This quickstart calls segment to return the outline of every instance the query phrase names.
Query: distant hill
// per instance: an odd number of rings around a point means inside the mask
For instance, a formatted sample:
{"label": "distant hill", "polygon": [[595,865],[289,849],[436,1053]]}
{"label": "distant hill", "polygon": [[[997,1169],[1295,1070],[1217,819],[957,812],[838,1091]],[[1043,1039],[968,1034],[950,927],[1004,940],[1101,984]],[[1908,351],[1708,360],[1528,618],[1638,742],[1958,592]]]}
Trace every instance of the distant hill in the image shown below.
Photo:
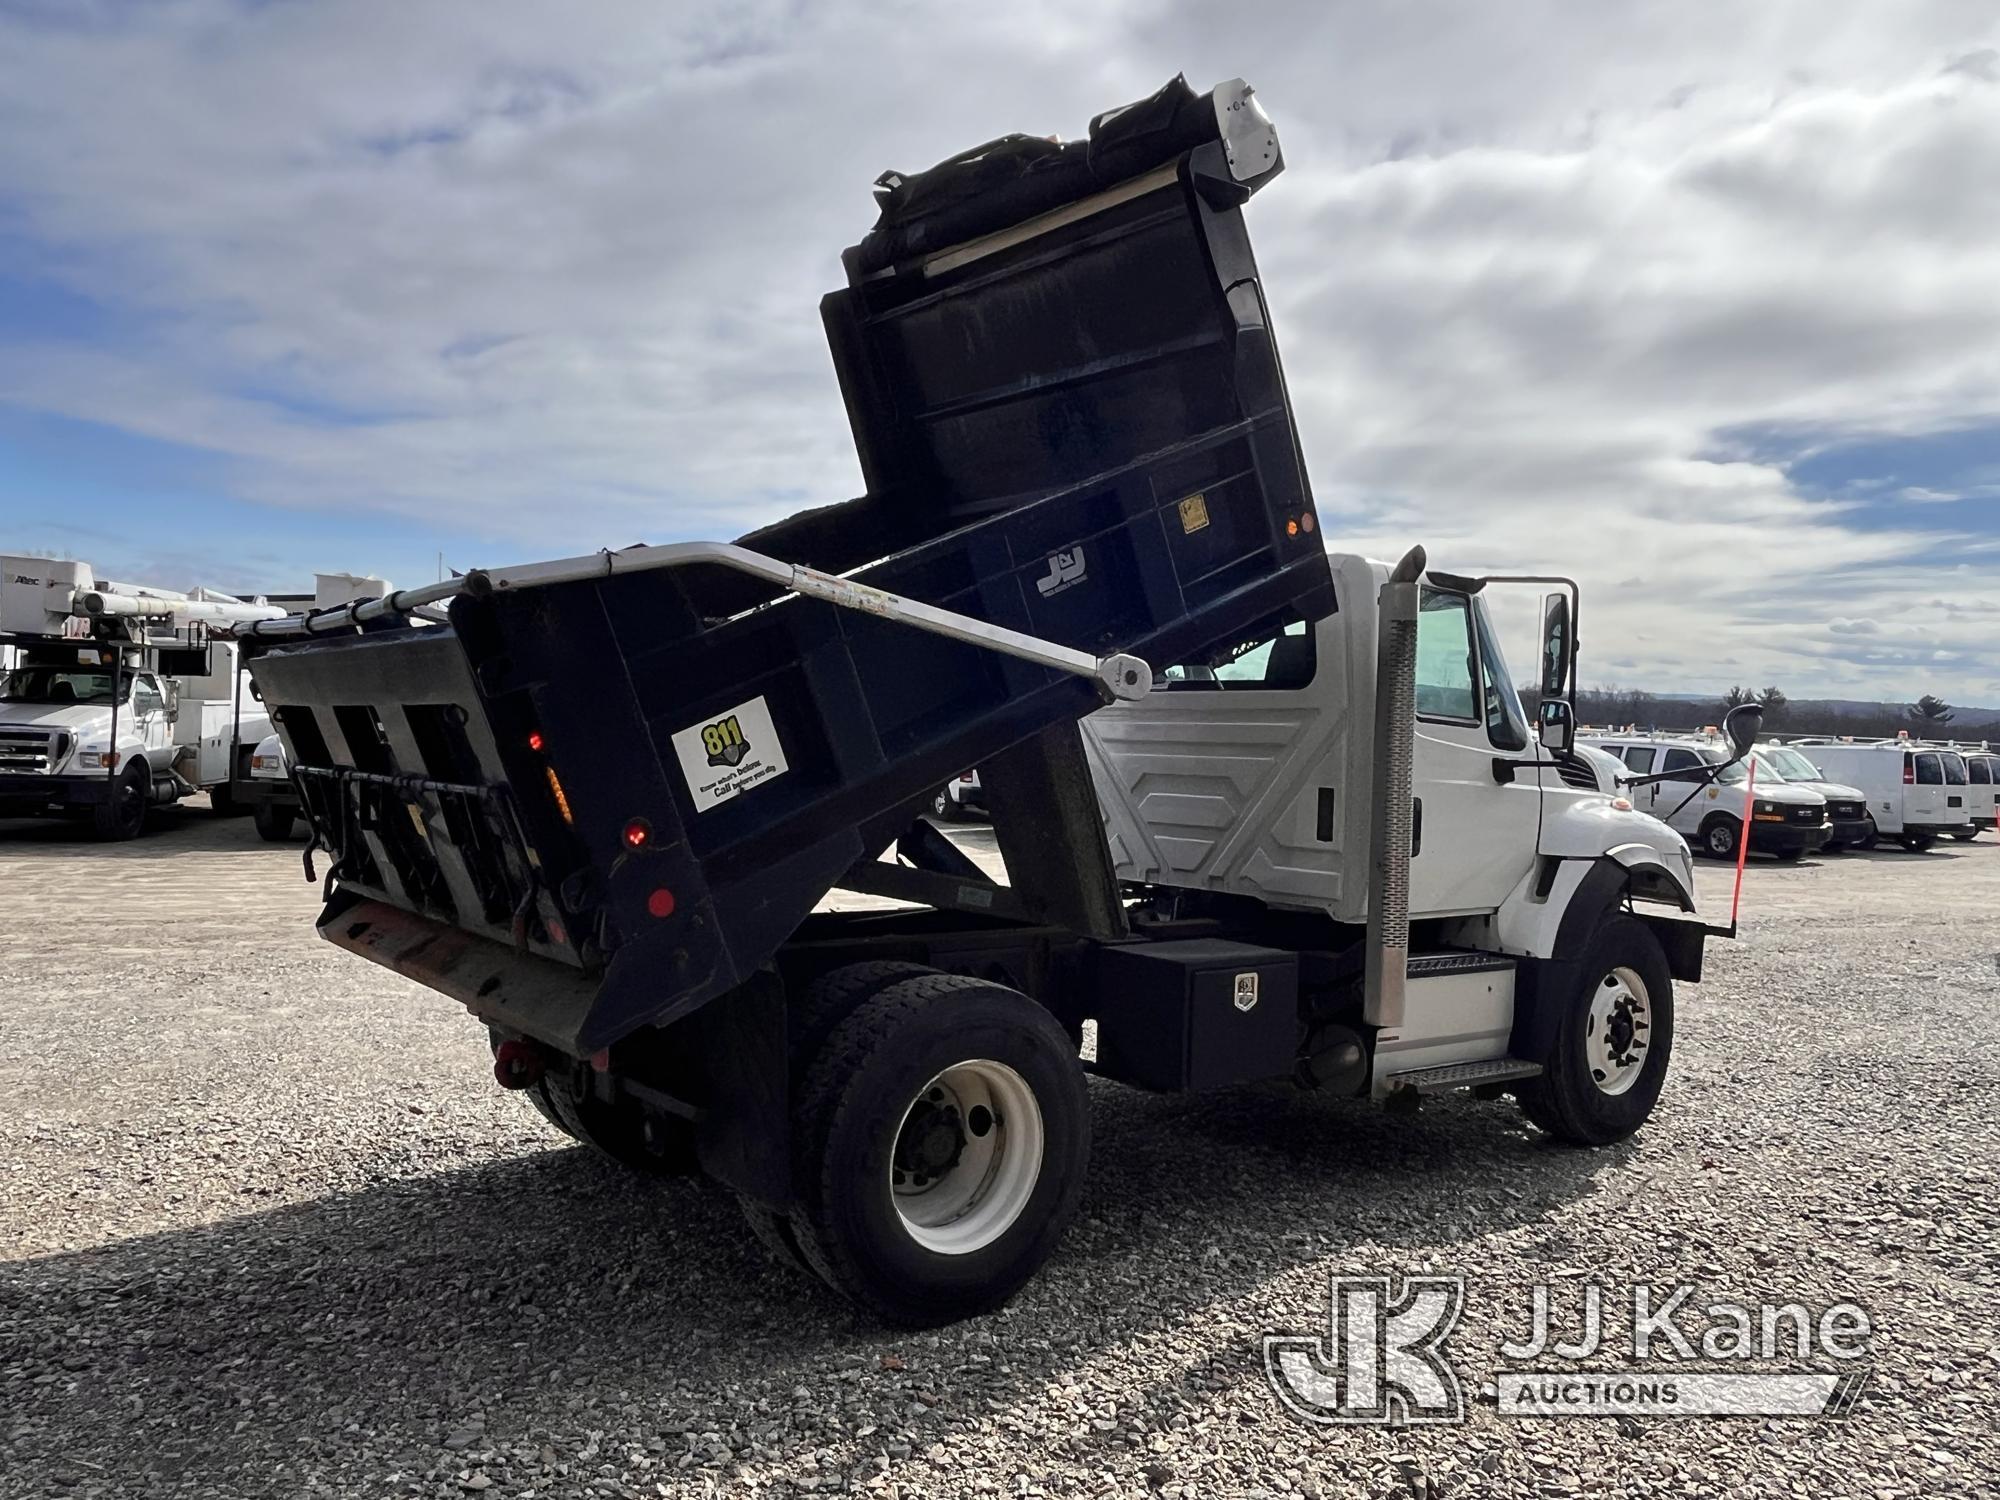
{"label": "distant hill", "polygon": [[[1908,704],[1868,700],[1838,699],[1791,699],[1789,707],[1852,717],[1902,716]],[[2000,708],[1954,705],[1955,722],[2000,723]],[[1662,701],[1697,704],[1719,704],[1724,693],[1719,691],[1709,694],[1687,693],[1664,693],[1652,695]]]}
{"label": "distant hill", "polygon": [[[2000,709],[1953,705],[1950,722],[1921,727],[1909,717],[1907,703],[1844,699],[1792,699],[1766,717],[1766,733],[1783,736],[1812,734],[1891,738],[1902,729],[1933,738],[2000,743]],[[1578,720],[1587,725],[1629,725],[1665,731],[1691,730],[1719,724],[1723,694],[1664,693],[1618,688],[1586,688],[1579,693]]]}

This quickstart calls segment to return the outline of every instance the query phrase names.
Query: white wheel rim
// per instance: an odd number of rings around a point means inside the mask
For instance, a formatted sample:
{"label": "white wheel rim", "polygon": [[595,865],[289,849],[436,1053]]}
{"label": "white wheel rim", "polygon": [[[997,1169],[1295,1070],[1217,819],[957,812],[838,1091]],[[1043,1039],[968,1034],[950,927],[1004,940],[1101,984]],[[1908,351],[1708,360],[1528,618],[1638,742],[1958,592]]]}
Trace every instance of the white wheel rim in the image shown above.
{"label": "white wheel rim", "polygon": [[1033,1091],[1017,1071],[1003,1063],[982,1059],[965,1061],[943,1070],[918,1091],[900,1120],[889,1169],[892,1202],[907,1233],[927,1250],[946,1255],[971,1254],[997,1241],[1019,1218],[1037,1187],[1044,1151],[1044,1121]]}
{"label": "white wheel rim", "polygon": [[1602,977],[1593,992],[1585,1024],[1586,1064],[1599,1091],[1609,1096],[1619,1096],[1634,1086],[1643,1071],[1650,1039],[1650,1000],[1645,983],[1633,970],[1620,966]]}

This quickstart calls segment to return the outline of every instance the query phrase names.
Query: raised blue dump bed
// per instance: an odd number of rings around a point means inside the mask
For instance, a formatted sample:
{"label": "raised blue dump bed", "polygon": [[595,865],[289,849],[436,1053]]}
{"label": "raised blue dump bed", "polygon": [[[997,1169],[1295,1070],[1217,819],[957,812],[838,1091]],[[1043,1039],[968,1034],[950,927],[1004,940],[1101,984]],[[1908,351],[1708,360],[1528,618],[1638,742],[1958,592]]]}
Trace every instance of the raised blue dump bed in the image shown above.
{"label": "raised blue dump bed", "polygon": [[[323,930],[515,1027],[580,1055],[689,1011],[758,971],[846,871],[883,851],[946,778],[1102,705],[1093,682],[701,566],[454,599],[448,627],[371,631],[269,648],[252,668],[298,768],[305,805],[335,871]],[[883,222],[845,258],[849,282],[821,308],[870,492],[750,535],[744,545],[1099,655],[1129,651],[1160,667],[1241,638],[1279,616],[1323,617],[1335,603],[1241,206],[1279,171],[1274,140],[1260,162],[1218,125],[1216,103],[1177,85],[1094,128],[1091,140],[1060,149],[1015,138],[885,188]]]}

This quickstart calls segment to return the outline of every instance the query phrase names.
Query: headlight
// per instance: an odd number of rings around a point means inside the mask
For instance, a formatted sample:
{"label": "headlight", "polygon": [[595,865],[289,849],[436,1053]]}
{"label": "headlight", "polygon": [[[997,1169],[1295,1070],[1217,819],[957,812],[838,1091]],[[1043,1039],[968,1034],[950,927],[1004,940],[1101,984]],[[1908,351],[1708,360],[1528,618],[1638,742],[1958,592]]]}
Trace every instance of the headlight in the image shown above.
{"label": "headlight", "polygon": [[258,755],[252,755],[251,766],[253,771],[275,771],[280,767],[277,758]]}
{"label": "headlight", "polygon": [[95,748],[82,750],[78,756],[78,765],[85,769],[114,769],[119,764],[120,756],[118,752]]}
{"label": "headlight", "polygon": [[1754,803],[1753,820],[1784,821],[1786,817],[1785,808],[1780,804],[1759,799]]}

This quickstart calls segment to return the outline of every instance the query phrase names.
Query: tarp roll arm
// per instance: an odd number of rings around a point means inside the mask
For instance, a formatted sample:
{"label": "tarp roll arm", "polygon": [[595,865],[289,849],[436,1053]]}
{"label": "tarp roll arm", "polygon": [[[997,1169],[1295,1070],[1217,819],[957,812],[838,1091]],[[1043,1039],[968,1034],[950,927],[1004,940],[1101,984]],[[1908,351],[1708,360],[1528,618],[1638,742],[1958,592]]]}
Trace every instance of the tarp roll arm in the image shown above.
{"label": "tarp roll arm", "polygon": [[239,626],[234,633],[243,638],[282,639],[344,632],[376,619],[407,615],[459,595],[481,596],[644,571],[702,564],[725,567],[763,579],[789,591],[1096,681],[1108,699],[1140,699],[1152,688],[1152,670],[1142,659],[1124,653],[1101,657],[913,599],[726,543],[690,542],[601,552],[587,556],[492,570],[474,570],[458,578],[328,610]]}

